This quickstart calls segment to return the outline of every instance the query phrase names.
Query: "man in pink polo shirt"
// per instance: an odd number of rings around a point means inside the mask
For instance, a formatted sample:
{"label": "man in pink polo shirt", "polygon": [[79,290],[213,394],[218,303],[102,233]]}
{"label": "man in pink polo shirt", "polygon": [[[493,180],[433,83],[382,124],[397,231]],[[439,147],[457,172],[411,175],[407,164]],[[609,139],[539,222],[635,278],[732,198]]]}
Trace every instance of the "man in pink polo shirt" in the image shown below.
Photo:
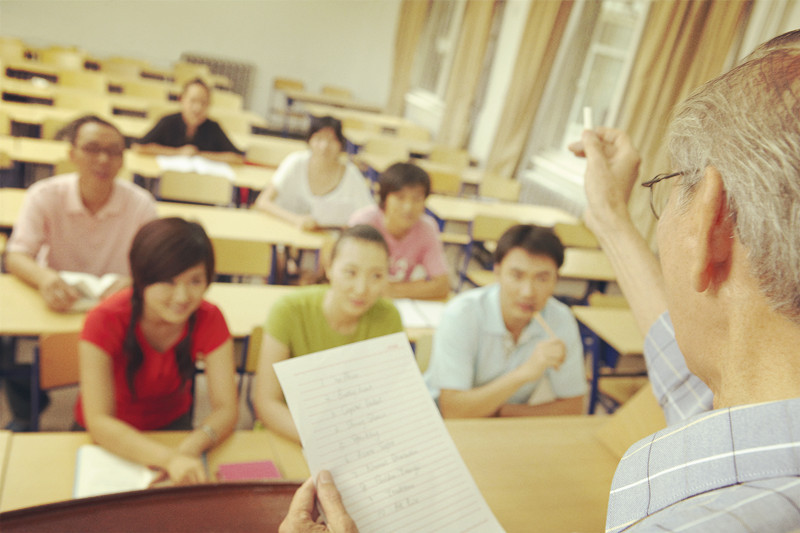
{"label": "man in pink polo shirt", "polygon": [[[85,116],[69,125],[70,157],[78,172],[56,176],[37,182],[29,188],[6,248],[5,264],[7,271],[39,290],[48,306],[55,311],[67,311],[80,295],[59,277],[59,271],[78,271],[100,276],[107,273],[116,273],[123,277],[105,293],[112,293],[129,284],[128,252],[134,235],[143,224],[157,217],[154,198],[145,190],[129,182],[115,179],[122,167],[125,141],[119,130],[107,121],[94,116]],[[12,381],[7,381],[7,390],[17,424],[11,427],[23,429],[29,417],[28,401],[16,402]],[[27,400],[23,390],[18,400]]]}

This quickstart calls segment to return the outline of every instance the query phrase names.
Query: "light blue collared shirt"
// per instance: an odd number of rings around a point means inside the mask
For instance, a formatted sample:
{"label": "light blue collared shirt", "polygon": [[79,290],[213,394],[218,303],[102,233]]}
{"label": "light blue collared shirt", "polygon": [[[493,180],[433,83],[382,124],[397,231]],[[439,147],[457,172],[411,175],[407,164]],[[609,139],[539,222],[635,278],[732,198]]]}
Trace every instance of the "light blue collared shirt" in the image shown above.
{"label": "light blue collared shirt", "polygon": [[[531,320],[515,343],[502,318],[499,285],[495,284],[463,292],[448,303],[434,337],[431,360],[424,377],[432,397],[437,400],[441,389],[467,390],[484,385],[513,370],[529,358],[537,344],[549,338],[549,334],[535,320]],[[556,397],[566,398],[584,395],[587,390],[582,346],[577,323],[569,307],[551,297],[540,314],[554,332],[566,345],[566,359],[558,370],[548,369],[545,374]],[[523,385],[506,403],[525,404],[542,380]]]}
{"label": "light blue collared shirt", "polygon": [[694,532],[723,531],[727,533],[750,532],[792,532],[800,527],[800,398],[782,401],[711,410],[711,391],[686,368],[683,356],[677,346],[669,316],[665,313],[651,328],[645,343],[645,355],[654,392],[664,408],[667,419],[673,425],[632,445],[619,463],[610,493],[606,532]]}

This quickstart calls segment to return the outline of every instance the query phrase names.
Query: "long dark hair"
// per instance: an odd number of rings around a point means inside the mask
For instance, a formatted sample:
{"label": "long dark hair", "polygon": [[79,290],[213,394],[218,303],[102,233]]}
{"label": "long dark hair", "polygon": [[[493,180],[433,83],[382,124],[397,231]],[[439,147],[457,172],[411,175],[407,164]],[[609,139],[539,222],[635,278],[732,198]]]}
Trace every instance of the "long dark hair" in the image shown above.
{"label": "long dark hair", "polygon": [[[212,245],[201,225],[175,217],[154,220],[141,227],[133,241],[129,255],[129,259],[133,281],[133,291],[131,299],[132,309],[131,319],[123,343],[123,348],[127,358],[126,379],[131,392],[135,397],[134,379],[143,362],[143,352],[135,334],[137,324],[141,318],[143,311],[143,294],[146,287],[155,283],[166,281],[199,264],[205,265],[207,283],[212,282],[215,264]],[[195,320],[195,312],[190,316],[187,334],[175,348],[176,361],[180,375],[185,380],[191,379],[195,370],[191,355],[191,341]]]}

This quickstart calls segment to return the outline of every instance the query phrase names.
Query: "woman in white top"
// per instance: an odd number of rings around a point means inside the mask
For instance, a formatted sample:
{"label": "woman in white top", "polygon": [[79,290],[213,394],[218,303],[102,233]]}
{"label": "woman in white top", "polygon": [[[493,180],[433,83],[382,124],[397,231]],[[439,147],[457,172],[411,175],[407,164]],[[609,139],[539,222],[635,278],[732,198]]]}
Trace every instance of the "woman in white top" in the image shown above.
{"label": "woman in white top", "polygon": [[254,205],[258,209],[277,216],[305,230],[312,230],[324,226],[344,226],[351,214],[360,208],[374,203],[366,179],[352,162],[342,160],[341,155],[346,143],[340,121],[331,117],[312,118],[308,138],[309,150],[291,154],[285,158],[276,171],[271,183],[258,197]]}

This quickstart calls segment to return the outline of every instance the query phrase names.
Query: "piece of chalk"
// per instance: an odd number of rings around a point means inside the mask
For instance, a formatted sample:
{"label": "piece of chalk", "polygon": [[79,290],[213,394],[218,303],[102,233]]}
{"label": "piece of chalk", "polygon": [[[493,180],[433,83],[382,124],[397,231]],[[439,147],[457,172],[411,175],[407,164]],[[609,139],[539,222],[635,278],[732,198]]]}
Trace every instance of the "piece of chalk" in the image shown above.
{"label": "piece of chalk", "polygon": [[592,108],[586,105],[583,109],[583,124],[585,130],[593,130]]}

